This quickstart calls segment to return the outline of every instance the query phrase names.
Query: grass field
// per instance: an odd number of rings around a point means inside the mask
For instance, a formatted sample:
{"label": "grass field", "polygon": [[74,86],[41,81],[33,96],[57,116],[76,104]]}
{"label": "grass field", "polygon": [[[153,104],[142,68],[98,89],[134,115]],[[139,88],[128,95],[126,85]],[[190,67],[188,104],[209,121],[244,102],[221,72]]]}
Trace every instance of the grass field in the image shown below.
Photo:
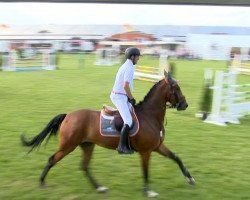
{"label": "grass field", "polygon": [[[146,199],[141,191],[143,181],[138,154],[127,156],[119,156],[117,152],[101,148],[96,146],[94,156],[91,163],[92,171],[99,182],[110,189],[107,194],[98,194],[92,188],[80,169],[81,150],[77,149],[51,169],[47,177],[47,187],[43,189],[39,188],[39,177],[49,157],[57,148],[57,138],[52,138],[44,149],[44,145],[37,151],[27,154],[28,149],[21,146],[19,134],[24,133],[29,137],[35,136],[55,115],[82,108],[101,109],[103,103],[110,104],[109,96],[118,66],[105,67],[93,65],[95,57],[87,54],[83,63],[78,61],[79,55],[60,55],[59,64],[59,69],[54,71],[4,72],[0,71],[0,196],[0,200],[27,199],[61,199],[65,200],[76,199],[105,199],[109,200]],[[150,167],[150,177],[152,189],[161,194],[158,199],[180,200],[189,199],[195,200],[250,199],[249,185],[250,177],[250,149],[249,145],[250,137],[250,117],[243,118],[240,125],[230,125],[226,127],[221,127],[204,123],[193,116],[199,109],[199,102],[202,94],[203,74],[205,68],[220,69],[226,69],[226,63],[211,61],[189,61],[179,60],[175,61],[177,68],[177,77],[180,81],[181,88],[187,99],[189,106],[186,111],[167,110],[167,123],[166,127],[167,134],[165,142],[170,149],[179,155],[197,183],[195,187],[188,185],[176,164],[170,160],[164,158],[157,154],[152,155]],[[152,86],[151,82],[134,81],[134,94],[137,100],[142,100]],[[158,60],[143,56],[139,62],[143,65],[158,65]],[[239,82],[250,82],[250,76],[240,76]]]}

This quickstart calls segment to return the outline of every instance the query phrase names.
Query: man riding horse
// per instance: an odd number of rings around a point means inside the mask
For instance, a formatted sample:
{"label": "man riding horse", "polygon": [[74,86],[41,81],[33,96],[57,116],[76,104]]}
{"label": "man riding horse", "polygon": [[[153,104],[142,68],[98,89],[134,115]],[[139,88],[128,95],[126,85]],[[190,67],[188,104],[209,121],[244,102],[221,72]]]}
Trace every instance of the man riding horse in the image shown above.
{"label": "man riding horse", "polygon": [[134,65],[136,65],[138,61],[141,54],[140,53],[139,49],[134,47],[131,47],[126,49],[125,54],[126,60],[124,64],[120,67],[116,75],[115,83],[114,84],[110,97],[114,105],[115,105],[119,112],[123,120],[124,124],[121,130],[121,134],[119,142],[117,149],[120,154],[132,154],[133,150],[132,149],[128,147],[127,143],[128,139],[129,131],[132,126],[133,122],[131,112],[131,107],[135,105],[136,101],[132,95],[133,87]]}
{"label": "man riding horse", "polygon": [[[51,168],[62,159],[73,151],[79,146],[82,150],[83,154],[81,166],[92,186],[99,192],[106,192],[108,189],[97,182],[91,172],[90,167],[90,163],[93,153],[95,145],[115,150],[118,145],[118,151],[122,153],[130,153],[134,152],[127,148],[128,131],[132,123],[131,116],[129,112],[130,105],[135,105],[135,101],[131,93],[134,69],[133,66],[139,60],[140,52],[137,48],[128,48],[125,53],[127,60],[121,67],[117,74],[117,81],[122,81],[115,83],[111,96],[114,100],[124,120],[124,125],[122,129],[122,133],[120,143],[118,137],[107,137],[100,132],[101,123],[100,118],[102,112],[90,109],[82,109],[66,113],[59,114],[52,119],[40,133],[28,141],[23,134],[21,138],[23,145],[31,147],[30,151],[40,146],[46,137],[49,139],[58,132],[59,138],[59,142],[58,149],[50,157],[40,177],[40,185],[44,186],[46,177]],[[182,172],[189,184],[195,184],[195,181],[179,157],[168,148],[164,143],[164,121],[167,107],[176,108],[177,111],[184,111],[188,106],[185,96],[183,95],[180,87],[176,81],[165,70],[163,78],[152,87],[141,102],[134,107],[137,118],[140,124],[138,132],[134,135],[130,137],[130,143],[136,151],[140,155],[144,181],[143,188],[143,192],[149,197],[154,197],[159,194],[150,189],[149,178],[149,162],[152,152],[156,152],[163,156],[171,159],[177,163]],[[127,115],[124,116],[124,110]]]}

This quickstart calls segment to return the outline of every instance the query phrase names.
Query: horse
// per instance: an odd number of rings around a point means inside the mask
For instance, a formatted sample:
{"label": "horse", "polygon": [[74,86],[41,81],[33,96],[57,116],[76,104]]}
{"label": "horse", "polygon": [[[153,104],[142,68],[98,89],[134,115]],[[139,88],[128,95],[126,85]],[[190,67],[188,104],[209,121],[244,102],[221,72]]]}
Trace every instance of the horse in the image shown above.
{"label": "horse", "polygon": [[[177,109],[177,111],[185,110],[188,106],[187,102],[177,81],[172,78],[167,72],[164,72],[164,77],[153,86],[144,98],[144,99],[134,106],[134,109],[140,124],[140,128],[137,134],[130,138],[130,143],[135,151],[140,155],[144,181],[143,192],[149,197],[154,197],[159,194],[150,189],[149,182],[149,160],[152,152],[156,152],[163,156],[171,159],[176,162],[189,184],[194,185],[195,181],[179,157],[163,144],[165,134],[164,121],[166,110],[168,106]],[[45,186],[45,178],[51,168],[58,162],[71,152],[74,151],[77,146],[80,146],[83,152],[82,169],[93,187],[99,192],[105,192],[109,189],[99,184],[90,172],[89,164],[93,154],[94,146],[98,145],[102,147],[115,150],[118,145],[119,137],[105,137],[100,134],[99,125],[100,127],[100,111],[97,111],[89,109],[82,109],[65,114],[60,114],[54,117],[40,133],[31,140],[27,140],[24,135],[21,135],[22,145],[31,147],[30,151],[39,146],[48,135],[47,142],[51,135],[55,135],[59,131],[59,148],[49,159],[40,177],[40,185]]]}

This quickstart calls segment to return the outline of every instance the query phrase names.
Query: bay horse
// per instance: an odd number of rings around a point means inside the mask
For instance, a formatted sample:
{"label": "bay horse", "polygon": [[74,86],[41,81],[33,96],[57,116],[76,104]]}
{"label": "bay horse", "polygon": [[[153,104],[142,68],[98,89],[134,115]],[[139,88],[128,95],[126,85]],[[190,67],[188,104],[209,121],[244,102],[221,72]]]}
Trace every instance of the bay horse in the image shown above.
{"label": "bay horse", "polygon": [[[140,103],[135,105],[134,109],[140,124],[140,128],[137,134],[129,139],[134,150],[139,153],[141,160],[141,164],[143,172],[144,182],[143,192],[149,197],[154,197],[159,194],[149,189],[149,177],[148,173],[149,165],[149,160],[152,152],[156,152],[175,161],[178,165],[189,184],[195,184],[195,180],[190,174],[179,157],[166,147],[163,143],[165,133],[164,126],[164,119],[167,106],[175,107],[178,111],[185,110],[188,106],[185,97],[182,93],[177,81],[171,78],[172,77],[166,72],[164,72],[165,77],[154,85]],[[115,150],[118,145],[119,137],[103,137],[100,133],[99,127],[100,125],[100,111],[96,111],[88,109],[82,109],[66,114],[60,114],[54,117],[40,133],[32,139],[30,140],[25,139],[24,135],[21,136],[21,140],[24,146],[30,146],[32,151],[35,147],[39,147],[43,140],[48,136],[48,140],[51,135],[55,135],[59,129],[59,148],[49,159],[40,177],[40,183],[42,187],[45,183],[45,178],[50,169],[58,162],[72,151],[78,146],[80,146],[83,152],[82,168],[93,187],[99,192],[105,192],[108,188],[100,185],[94,178],[90,172],[89,164],[91,159],[95,144],[96,144],[102,147]]]}

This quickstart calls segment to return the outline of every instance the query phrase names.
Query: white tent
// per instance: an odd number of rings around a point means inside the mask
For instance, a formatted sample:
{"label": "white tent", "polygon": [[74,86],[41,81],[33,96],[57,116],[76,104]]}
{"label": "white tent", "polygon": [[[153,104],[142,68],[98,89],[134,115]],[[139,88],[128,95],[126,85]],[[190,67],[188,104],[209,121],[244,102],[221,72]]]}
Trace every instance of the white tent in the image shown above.
{"label": "white tent", "polygon": [[187,44],[186,42],[187,49],[191,51],[193,54],[198,55],[202,58],[208,60],[228,60],[230,57],[230,52],[232,47],[237,47],[241,48],[244,52],[243,53],[247,54],[250,47],[250,36],[246,35],[235,35],[213,34],[189,34],[187,38]]}

